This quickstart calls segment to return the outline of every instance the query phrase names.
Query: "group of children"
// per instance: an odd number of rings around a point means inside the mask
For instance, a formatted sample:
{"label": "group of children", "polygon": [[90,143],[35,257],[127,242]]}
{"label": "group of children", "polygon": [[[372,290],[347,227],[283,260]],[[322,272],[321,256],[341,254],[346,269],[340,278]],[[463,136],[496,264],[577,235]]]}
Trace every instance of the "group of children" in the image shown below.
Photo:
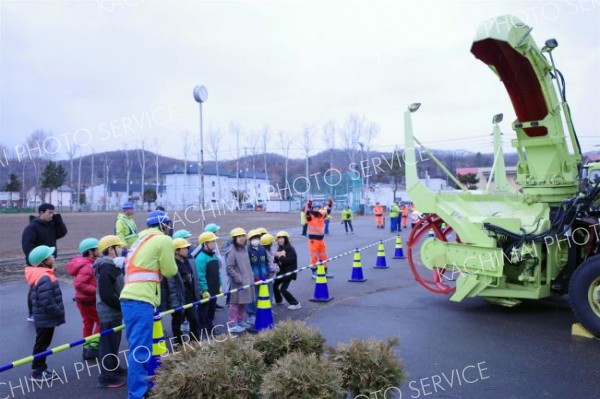
{"label": "group of children", "polygon": [[[231,242],[226,251],[226,269],[230,282],[230,289],[237,289],[243,286],[270,279],[277,275],[281,276],[297,270],[297,257],[296,252],[290,241],[290,235],[285,231],[281,231],[276,234],[275,238],[263,228],[258,228],[247,232],[239,227],[230,231]],[[256,310],[259,286],[255,285],[253,290],[240,290],[229,295],[229,332],[240,333],[252,328],[256,320]],[[283,305],[283,297],[289,304],[288,309],[293,310],[301,309],[301,305],[298,301],[288,290],[291,281],[296,279],[296,272],[288,276],[282,277],[269,284],[269,291],[274,300],[274,305]],[[277,249],[273,250],[273,244],[277,239]]]}
{"label": "group of children", "polygon": [[[198,246],[190,244],[191,231],[179,230],[172,235],[174,257],[179,271],[174,277],[162,278],[160,311],[171,309],[199,300],[212,297],[222,292],[221,270],[225,270],[229,281],[228,290],[230,290],[297,270],[297,256],[287,231],[279,231],[274,238],[263,227],[247,232],[240,227],[232,229],[225,250],[225,259],[220,255],[216,234],[220,227],[210,223],[198,238]],[[74,277],[75,301],[82,318],[84,337],[119,326],[123,322],[120,295],[125,283],[125,271],[126,258],[121,255],[126,246],[117,235],[107,235],[100,239],[88,238],[81,241],[77,255],[67,263],[66,268],[69,274]],[[54,273],[54,247],[42,246],[33,249],[27,258],[31,266],[25,268],[26,279],[32,290],[33,314],[36,336],[33,354],[44,352],[50,346],[55,328],[66,321],[61,289]],[[83,360],[98,358],[102,362],[98,383],[99,388],[116,388],[124,386],[127,370],[119,366],[118,354],[121,341],[121,331],[103,335],[98,340],[86,340],[83,350]],[[217,304],[214,299],[183,311],[173,313],[171,325],[175,343],[183,344],[182,324],[187,319],[192,337],[199,340],[203,331],[212,332]],[[240,290],[228,295],[229,313],[229,332],[240,333],[252,328],[255,321],[258,286],[253,289]],[[282,305],[285,298],[291,310],[300,309],[301,305],[288,290],[291,281],[296,279],[296,272],[268,284],[275,305]],[[31,381],[42,382],[59,378],[55,372],[49,371],[44,357],[32,362]]]}

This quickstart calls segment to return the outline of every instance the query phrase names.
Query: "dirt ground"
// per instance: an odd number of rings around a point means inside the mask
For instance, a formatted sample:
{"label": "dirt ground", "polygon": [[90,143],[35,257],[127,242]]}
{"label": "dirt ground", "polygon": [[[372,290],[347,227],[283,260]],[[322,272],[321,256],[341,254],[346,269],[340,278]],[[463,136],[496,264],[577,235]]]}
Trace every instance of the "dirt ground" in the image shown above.
{"label": "dirt ground", "polygon": [[[87,237],[100,237],[114,232],[114,224],[116,213],[62,213],[68,232],[66,236],[58,241],[58,253],[75,252],[80,241]],[[287,213],[243,212],[232,213],[227,213],[213,217],[212,213],[205,213],[206,223],[215,223],[222,227],[218,235],[226,238],[228,232],[235,227],[242,227],[246,230],[262,226],[274,233],[282,229],[287,229],[291,227],[299,227],[299,213]],[[22,233],[28,222],[29,214],[0,215],[0,260],[22,257],[21,242]],[[176,213],[170,212],[169,215],[173,218],[175,230],[184,228],[190,230],[196,237],[203,231],[201,212]],[[134,217],[139,231],[145,228],[145,222],[146,212],[135,212]]]}

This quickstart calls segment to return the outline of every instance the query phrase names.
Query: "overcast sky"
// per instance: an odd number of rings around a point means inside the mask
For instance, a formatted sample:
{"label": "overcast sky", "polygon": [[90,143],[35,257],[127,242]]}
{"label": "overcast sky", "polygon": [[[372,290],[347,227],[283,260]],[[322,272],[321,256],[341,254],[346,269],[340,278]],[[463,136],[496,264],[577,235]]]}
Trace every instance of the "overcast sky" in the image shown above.
{"label": "overcast sky", "polygon": [[[600,2],[588,0],[527,2],[513,1],[192,1],[133,0],[112,1],[1,1],[0,82],[1,86],[0,143],[14,150],[33,130],[42,129],[64,140],[78,131],[83,153],[121,149],[127,140],[132,149],[144,135],[151,151],[156,137],[162,154],[182,158],[182,133],[187,130],[196,140],[199,136],[198,107],[191,94],[195,85],[204,84],[209,92],[204,108],[205,143],[209,128],[222,129],[221,159],[235,156],[235,138],[227,131],[231,121],[237,122],[245,133],[268,126],[272,134],[270,150],[277,153],[279,131],[298,137],[304,125],[314,125],[319,131],[314,150],[325,149],[320,132],[327,119],[342,124],[350,113],[360,114],[382,127],[373,149],[391,151],[395,145],[403,147],[402,112],[411,101],[424,103],[414,120],[417,137],[436,148],[490,151],[491,116],[502,111],[506,115],[502,126],[507,142],[514,135],[509,126],[515,115],[503,85],[469,50],[477,27],[486,19],[512,13],[534,28],[532,34],[540,46],[552,36],[560,43],[553,55],[567,82],[567,94],[582,145],[587,151],[600,142],[598,118],[600,111]],[[291,154],[300,158],[301,151],[298,143]],[[94,139],[85,138],[85,131],[93,132]]]}

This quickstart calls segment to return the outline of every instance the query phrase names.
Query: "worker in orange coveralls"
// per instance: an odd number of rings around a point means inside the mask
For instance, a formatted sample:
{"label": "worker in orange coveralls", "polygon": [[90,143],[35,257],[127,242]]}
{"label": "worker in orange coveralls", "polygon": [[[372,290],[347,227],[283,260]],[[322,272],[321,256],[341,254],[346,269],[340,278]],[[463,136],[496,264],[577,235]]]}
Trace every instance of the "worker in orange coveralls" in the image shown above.
{"label": "worker in orange coveralls", "polygon": [[407,228],[407,223],[409,212],[409,210],[407,206],[403,204],[401,207],[401,214],[402,224],[402,228]]}
{"label": "worker in orange coveralls", "polygon": [[378,228],[384,229],[383,213],[384,213],[382,206],[380,204],[380,202],[376,202],[375,206],[373,208],[373,212],[375,216],[376,226]]}
{"label": "worker in orange coveralls", "polygon": [[331,208],[321,209],[321,204],[309,200],[306,205],[305,210],[306,217],[308,228],[308,248],[310,256],[310,262],[313,267],[313,278],[316,278],[316,265],[319,260],[322,262],[326,272],[326,276],[330,278],[334,276],[327,272],[327,251],[324,238],[325,232],[325,220]]}

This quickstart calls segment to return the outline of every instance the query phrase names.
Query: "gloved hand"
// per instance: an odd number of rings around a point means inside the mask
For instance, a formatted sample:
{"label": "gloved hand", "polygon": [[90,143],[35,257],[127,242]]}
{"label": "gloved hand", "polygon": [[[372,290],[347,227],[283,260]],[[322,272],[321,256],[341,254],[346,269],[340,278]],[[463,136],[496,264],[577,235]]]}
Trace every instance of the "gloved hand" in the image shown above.
{"label": "gloved hand", "polygon": [[203,300],[206,299],[210,298],[211,295],[210,294],[208,291],[203,291],[202,294],[202,298]]}

